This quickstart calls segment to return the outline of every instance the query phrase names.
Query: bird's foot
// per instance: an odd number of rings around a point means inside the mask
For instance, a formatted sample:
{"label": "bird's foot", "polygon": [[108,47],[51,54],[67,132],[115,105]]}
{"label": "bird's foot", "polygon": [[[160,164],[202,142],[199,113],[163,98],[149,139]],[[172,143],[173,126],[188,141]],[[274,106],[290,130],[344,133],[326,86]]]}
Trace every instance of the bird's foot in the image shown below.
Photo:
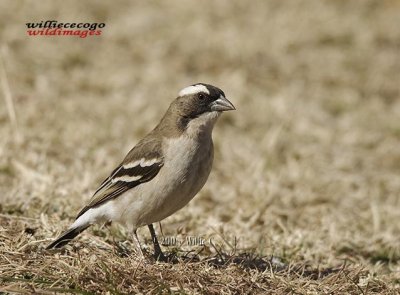
{"label": "bird's foot", "polygon": [[153,256],[156,261],[163,262],[169,262],[169,256],[164,255],[164,254],[161,250],[160,248],[159,251],[155,251]]}

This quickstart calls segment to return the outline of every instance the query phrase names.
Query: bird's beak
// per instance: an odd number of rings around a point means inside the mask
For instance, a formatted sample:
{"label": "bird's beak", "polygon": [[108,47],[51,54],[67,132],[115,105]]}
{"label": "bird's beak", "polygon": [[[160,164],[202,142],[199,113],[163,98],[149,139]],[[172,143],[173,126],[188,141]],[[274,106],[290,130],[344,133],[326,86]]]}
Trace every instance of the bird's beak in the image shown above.
{"label": "bird's beak", "polygon": [[223,111],[236,110],[236,109],[232,103],[227,99],[223,96],[221,95],[218,99],[211,103],[211,110],[214,111]]}

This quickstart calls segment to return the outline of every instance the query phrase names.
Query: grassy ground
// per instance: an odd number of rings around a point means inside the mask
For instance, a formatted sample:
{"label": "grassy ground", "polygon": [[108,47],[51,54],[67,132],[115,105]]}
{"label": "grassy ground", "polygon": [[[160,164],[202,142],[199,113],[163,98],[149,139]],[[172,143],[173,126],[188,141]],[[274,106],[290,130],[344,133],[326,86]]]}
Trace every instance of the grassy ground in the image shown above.
{"label": "grassy ground", "polygon": [[[400,290],[400,51],[399,1],[219,1],[212,2],[152,1],[10,1],[0,1],[1,87],[0,120],[0,292],[51,293],[200,293],[215,294],[250,293],[297,294],[398,294]],[[213,171],[205,188],[188,206],[161,223],[165,242],[177,241],[163,250],[178,255],[179,262],[167,264],[138,259],[125,229],[116,225],[109,229],[94,226],[63,250],[45,251],[44,246],[68,226],[99,184],[137,141],[154,126],[180,88],[200,81],[220,86],[238,110],[224,115],[214,131],[216,153]],[[106,22],[103,34],[97,37],[28,37],[25,22],[54,19],[60,21]],[[186,242],[189,237],[205,239],[205,245],[191,245]],[[141,228],[139,235],[150,250],[149,234]],[[17,120],[5,101],[13,103]]]}

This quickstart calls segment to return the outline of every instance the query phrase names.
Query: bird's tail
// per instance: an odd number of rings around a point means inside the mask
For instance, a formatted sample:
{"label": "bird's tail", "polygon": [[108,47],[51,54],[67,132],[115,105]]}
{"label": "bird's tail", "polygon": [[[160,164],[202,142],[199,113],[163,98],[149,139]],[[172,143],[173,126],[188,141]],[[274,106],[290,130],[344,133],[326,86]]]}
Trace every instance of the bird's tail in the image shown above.
{"label": "bird's tail", "polygon": [[89,224],[85,224],[78,226],[69,228],[68,230],[63,233],[54,241],[46,247],[46,249],[59,248],[67,244],[68,243],[78,235],[85,230],[91,225]]}

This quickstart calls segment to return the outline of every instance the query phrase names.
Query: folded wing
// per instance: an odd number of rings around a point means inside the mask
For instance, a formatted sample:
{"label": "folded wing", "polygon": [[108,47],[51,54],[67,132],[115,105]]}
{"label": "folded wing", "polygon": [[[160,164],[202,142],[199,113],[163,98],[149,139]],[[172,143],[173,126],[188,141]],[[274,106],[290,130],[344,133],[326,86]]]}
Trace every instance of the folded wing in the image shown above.
{"label": "folded wing", "polygon": [[149,181],[156,176],[164,164],[161,149],[161,141],[146,138],[140,142],[131,150],[123,161],[100,186],[94,194],[88,205],[83,208],[79,213],[77,217],[78,218],[88,210],[99,206],[111,200],[116,198],[125,192],[141,184]]}

